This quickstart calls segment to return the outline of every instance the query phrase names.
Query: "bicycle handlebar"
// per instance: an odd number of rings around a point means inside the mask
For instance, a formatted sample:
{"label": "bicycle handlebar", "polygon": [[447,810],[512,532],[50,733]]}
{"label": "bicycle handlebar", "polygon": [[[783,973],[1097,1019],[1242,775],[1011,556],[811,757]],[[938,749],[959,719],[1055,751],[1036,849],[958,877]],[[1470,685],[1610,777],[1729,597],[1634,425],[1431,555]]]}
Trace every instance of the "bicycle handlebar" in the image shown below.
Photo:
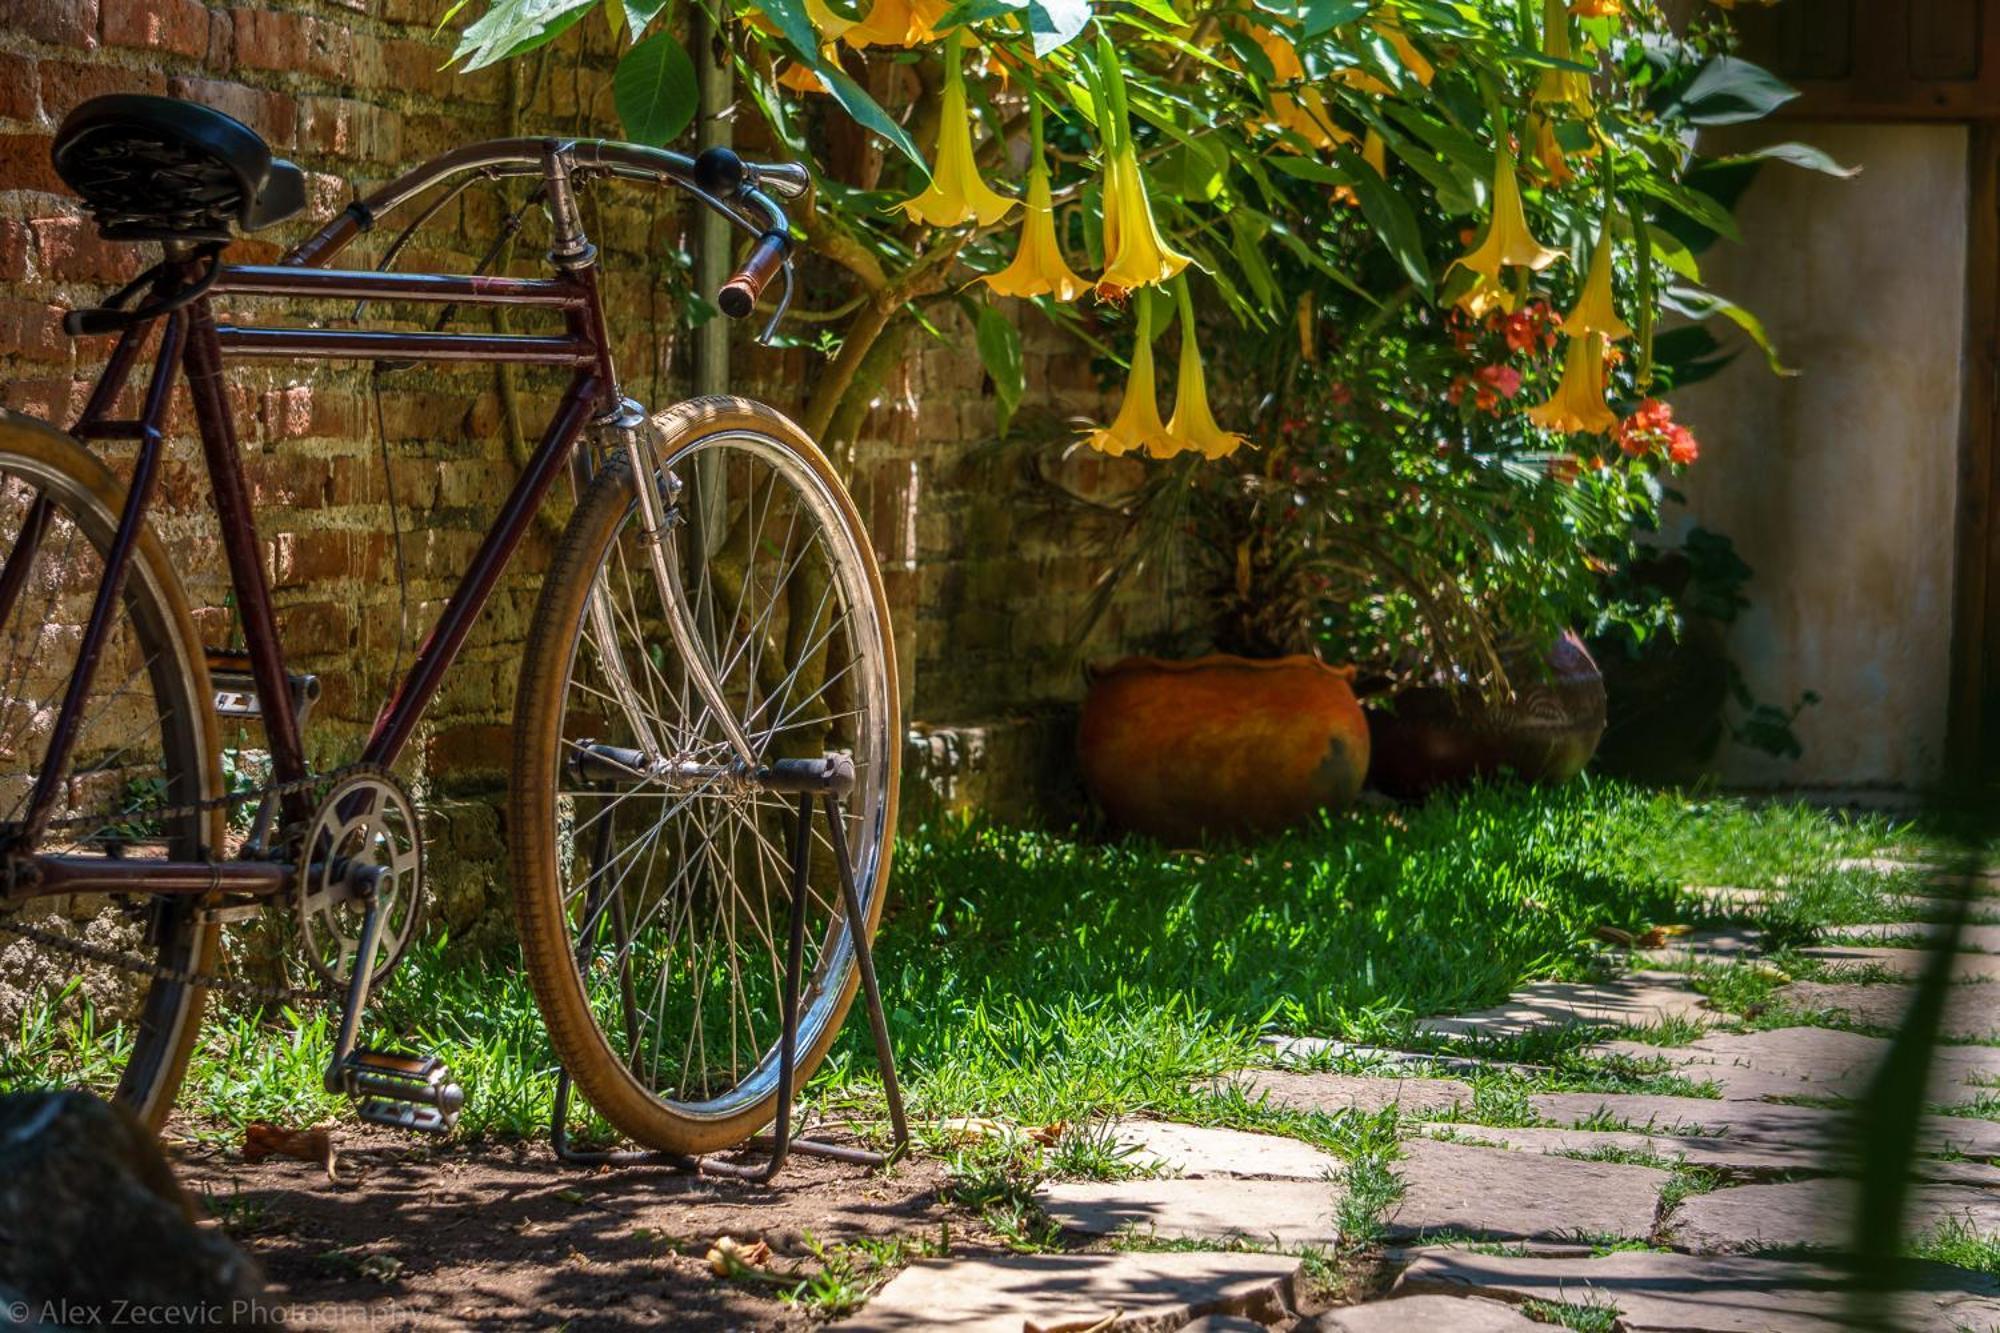
{"label": "bicycle handlebar", "polygon": [[[413,169],[349,208],[364,229],[384,214],[449,178],[474,171],[492,176],[532,175],[544,170],[550,151],[563,151],[575,169],[680,186],[757,239],[742,266],[717,294],[718,306],[733,319],[749,315],[772,276],[789,268],[790,221],[773,196],[791,199],[803,196],[812,184],[809,172],[799,163],[747,163],[730,149],[710,148],[694,159],[678,152],[611,140],[521,139],[490,141],[451,151]],[[297,247],[294,262],[310,262],[325,250],[338,218],[326,231]],[[765,336],[776,327],[775,316]]]}

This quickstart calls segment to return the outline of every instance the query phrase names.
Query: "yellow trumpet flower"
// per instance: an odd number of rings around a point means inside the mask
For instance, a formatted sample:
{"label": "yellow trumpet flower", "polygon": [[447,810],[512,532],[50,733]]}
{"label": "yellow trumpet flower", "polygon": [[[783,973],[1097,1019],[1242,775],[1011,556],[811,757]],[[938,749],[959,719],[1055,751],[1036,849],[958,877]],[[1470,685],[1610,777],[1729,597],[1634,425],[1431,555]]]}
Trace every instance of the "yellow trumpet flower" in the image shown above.
{"label": "yellow trumpet flower", "polygon": [[1596,332],[1614,341],[1631,336],[1631,329],[1617,314],[1613,295],[1612,250],[1608,214],[1594,251],[1590,268],[1577,303],[1562,325],[1563,331],[1574,337]]}
{"label": "yellow trumpet flower", "polygon": [[1204,371],[1197,342],[1189,284],[1183,278],[1179,284],[1178,297],[1182,336],[1175,410],[1165,430],[1179,448],[1192,450],[1211,460],[1227,456],[1246,444],[1245,437],[1222,428],[1214,419],[1206,391]]}
{"label": "yellow trumpet flower", "polygon": [[1497,127],[1492,213],[1484,238],[1469,252],[1454,262],[1453,268],[1463,266],[1481,279],[1459,302],[1468,311],[1478,315],[1496,304],[1511,312],[1515,303],[1514,296],[1501,279],[1507,266],[1540,271],[1564,256],[1562,251],[1543,246],[1533,235],[1527,224],[1506,125]]}
{"label": "yellow trumpet flower", "polygon": [[1132,139],[1123,80],[1108,38],[1099,30],[1099,61],[1110,97],[1109,113],[1104,122],[1107,165],[1102,189],[1104,269],[1095,285],[1099,298],[1114,299],[1129,291],[1170,280],[1190,263],[1189,257],[1173,249],[1159,232]]}
{"label": "yellow trumpet flower", "polygon": [[1575,0],[1570,6],[1570,13],[1576,16],[1588,18],[1622,17],[1625,12],[1623,0]]}
{"label": "yellow trumpet flower", "polygon": [[839,35],[855,48],[877,45],[906,47],[922,45],[938,39],[936,24],[950,8],[950,0],[875,0],[869,11],[860,22],[845,26]]}
{"label": "yellow trumpet flower", "polygon": [[1022,299],[1047,294],[1065,303],[1081,295],[1091,285],[1069,268],[1061,250],[1056,230],[1043,142],[1042,115],[1039,102],[1031,105],[1031,154],[1026,195],[1026,211],[1020,240],[1012,263],[983,279],[995,293]]}
{"label": "yellow trumpet flower", "polygon": [[1526,417],[1535,424],[1552,432],[1602,434],[1618,427],[1619,419],[1605,401],[1604,351],[1606,346],[1602,334],[1591,333],[1570,339],[1566,352],[1563,377],[1548,401],[1527,411]]}
{"label": "yellow trumpet flower", "polygon": [[1167,457],[1180,450],[1180,443],[1170,436],[1158,413],[1156,381],[1151,346],[1151,321],[1147,292],[1138,292],[1134,301],[1137,326],[1130,375],[1120,410],[1110,425],[1084,432],[1084,442],[1093,449],[1111,456],[1121,456],[1139,450],[1155,457]]}
{"label": "yellow trumpet flower", "polygon": [[856,22],[839,15],[823,0],[805,0],[804,9],[809,20],[819,32],[829,39],[836,40],[843,36],[848,30],[856,26]]}
{"label": "yellow trumpet flower", "polygon": [[[1579,117],[1587,117],[1591,114],[1590,77],[1580,71],[1545,68],[1540,75],[1532,100],[1537,104],[1571,106]],[[1569,13],[1563,0],[1544,0],[1543,33],[1543,53],[1552,59],[1573,60],[1569,29]]]}
{"label": "yellow trumpet flower", "polygon": [[1318,90],[1305,85],[1306,73],[1295,47],[1285,36],[1269,27],[1257,25],[1250,27],[1250,35],[1272,64],[1275,84],[1269,95],[1272,117],[1280,127],[1297,134],[1315,149],[1326,150],[1353,139],[1353,134],[1334,123],[1324,98]]}
{"label": "yellow trumpet flower", "polygon": [[927,189],[899,205],[912,218],[935,227],[953,227],[972,220],[985,227],[996,222],[1018,202],[989,188],[977,170],[971,138],[971,118],[968,111],[960,61],[960,35],[955,32],[946,40],[946,68],[932,179]]}

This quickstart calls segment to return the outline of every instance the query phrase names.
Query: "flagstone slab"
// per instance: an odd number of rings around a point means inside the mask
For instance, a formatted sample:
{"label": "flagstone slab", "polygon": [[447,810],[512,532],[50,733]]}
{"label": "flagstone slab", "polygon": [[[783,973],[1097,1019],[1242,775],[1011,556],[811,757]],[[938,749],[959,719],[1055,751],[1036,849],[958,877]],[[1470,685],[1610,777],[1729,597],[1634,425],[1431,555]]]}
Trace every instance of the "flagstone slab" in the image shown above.
{"label": "flagstone slab", "polygon": [[[1889,983],[1821,982],[1795,982],[1778,990],[1773,998],[1805,1011],[1824,1011],[1852,1024],[1891,1030],[1900,1029],[1917,989],[1914,985]],[[1948,993],[1940,1031],[1946,1041],[1984,1041],[2000,1035],[2000,993],[1986,986],[1953,986]],[[1988,957],[2000,962],[2000,955],[1963,955],[1967,957]]]}
{"label": "flagstone slab", "polygon": [[1240,1071],[1234,1079],[1252,1101],[1262,1098],[1274,1106],[1333,1114],[1353,1108],[1370,1114],[1394,1106],[1406,1114],[1447,1112],[1456,1106],[1471,1107],[1475,1096],[1471,1085],[1460,1080],[1423,1077],[1401,1078],[1259,1069]]}
{"label": "flagstone slab", "polygon": [[[1712,1033],[1681,1047],[1663,1048],[1622,1041],[1603,1043],[1592,1050],[1641,1058],[1660,1056],[1676,1062],[1682,1073],[1714,1080],[1725,1099],[1756,1099],[1781,1096],[1858,1097],[1868,1085],[1891,1043],[1890,1039],[1822,1027],[1798,1026],[1747,1033]],[[1959,1045],[1938,1047],[1934,1052],[1929,1099],[1949,1106],[1974,1100],[2000,1076],[2000,1047]]]}
{"label": "flagstone slab", "polygon": [[[1440,1074],[1481,1073],[1501,1065],[1466,1057],[1442,1056],[1346,1042],[1329,1038],[1270,1034],[1259,1038],[1259,1044],[1273,1050],[1280,1063],[1305,1065],[1327,1057],[1366,1062],[1382,1066],[1386,1076],[1430,1076]],[[1409,1073],[1388,1075],[1385,1071],[1391,1068]]]}
{"label": "flagstone slab", "polygon": [[[1649,1134],[1672,1135],[1702,1132],[1750,1142],[1772,1143],[1806,1152],[1836,1150],[1849,1133],[1847,1113],[1842,1109],[1759,1102],[1629,1094],[1559,1093],[1533,1095],[1529,1107],[1540,1117],[1559,1126],[1614,1125]],[[1919,1150],[1929,1153],[1954,1151],[1981,1158],[2000,1158],[2000,1122],[1979,1118],[1927,1115],[1921,1120]],[[1466,1126],[1467,1133],[1488,1133],[1483,1127]]]}
{"label": "flagstone slab", "polygon": [[1756,955],[1761,949],[1761,931],[1754,928],[1729,927],[1699,930],[1671,939],[1659,947],[1632,951],[1631,958],[1665,969],[1685,969],[1696,963],[1724,963]]}
{"label": "flagstone slab", "polygon": [[1459,1037],[1515,1037],[1538,1028],[1574,1025],[1604,1026],[1651,1025],[1672,1018],[1712,1019],[1716,1015],[1699,993],[1676,973],[1638,971],[1605,983],[1540,983],[1523,988],[1500,1005],[1466,1014],[1425,1019],[1417,1023],[1418,1030],[1429,1035]]}
{"label": "flagstone slab", "polygon": [[1333,1310],[1302,1326],[1300,1333],[1520,1333],[1550,1333],[1550,1325],[1534,1322],[1506,1303],[1483,1298],[1440,1295],[1414,1295]]}
{"label": "flagstone slab", "polygon": [[1275,1255],[1209,1252],[1131,1253],[1081,1255],[1052,1254],[918,1262],[899,1273],[855,1317],[838,1325],[845,1333],[925,1333],[949,1327],[956,1333],[1022,1333],[1026,1330],[1086,1329],[1114,1318],[1121,1333],[1171,1333],[1208,1314],[1242,1315],[1263,1326],[1289,1318],[1295,1308],[1298,1259]]}
{"label": "flagstone slab", "polygon": [[1671,1177],[1667,1170],[1652,1167],[1551,1157],[1416,1138],[1403,1144],[1404,1156],[1391,1167],[1404,1183],[1404,1192],[1385,1217],[1390,1236],[1405,1237],[1452,1233],[1496,1239],[1646,1238],[1653,1232],[1658,1194]]}
{"label": "flagstone slab", "polygon": [[[1919,941],[1939,937],[1944,927],[1934,922],[1903,921],[1831,927],[1826,931],[1827,939],[1863,943],[1883,941]],[[1978,922],[1964,926],[1959,945],[1960,950],[2000,954],[2000,924]]]}
{"label": "flagstone slab", "polygon": [[[1707,1253],[1751,1252],[1774,1247],[1805,1246],[1844,1249],[1853,1239],[1854,1182],[1837,1179],[1818,1179],[1735,1186],[1685,1198],[1667,1223],[1667,1234],[1676,1247]],[[1983,1236],[2000,1232],[2000,1191],[1966,1184],[1923,1184],[1912,1187],[1907,1197],[1905,1230],[1916,1235],[1929,1232],[1949,1220],[1962,1221]]]}
{"label": "flagstone slab", "polygon": [[1136,1167],[1191,1178],[1221,1177],[1326,1180],[1341,1168],[1340,1159],[1310,1144],[1284,1136],[1158,1121],[1124,1120],[1112,1127],[1115,1141],[1131,1153],[1125,1160]]}
{"label": "flagstone slab", "polygon": [[[1626,1333],[1820,1333],[1852,1328],[1849,1298],[1840,1271],[1823,1264],[1760,1257],[1695,1255],[1631,1251],[1590,1258],[1545,1258],[1484,1255],[1454,1248],[1419,1251],[1398,1280],[1397,1290],[1411,1293],[1482,1294],[1521,1302],[1529,1299],[1576,1304],[1597,1300],[1619,1309],[1618,1327]],[[2000,1318],[2000,1282],[1963,1270],[1929,1264],[1913,1267],[1910,1288],[1896,1298],[1897,1327],[1920,1329],[1987,1326]]]}
{"label": "flagstone slab", "polygon": [[[1901,977],[1914,978],[1925,970],[1931,955],[1923,950],[1845,943],[1807,947],[1799,951],[1802,955],[1835,967],[1879,969]],[[1964,982],[2000,981],[2000,954],[1969,952],[1959,952],[1953,956],[1951,972],[1954,980]],[[2000,1008],[2000,998],[1993,1001]]]}
{"label": "flagstone slab", "polygon": [[[1513,1127],[1431,1123],[1417,1126],[1414,1133],[1427,1138],[1543,1155],[1604,1154],[1644,1154],[1664,1168],[1687,1163],[1743,1179],[1778,1173],[1845,1173],[1851,1163],[1836,1132],[1803,1141],[1780,1137],[1740,1137],[1730,1134],[1650,1134],[1633,1131],[1605,1131],[1545,1126]],[[1912,1164],[1913,1180],[1980,1185],[2000,1190],[2000,1168],[1981,1162],[1918,1157]]]}
{"label": "flagstone slab", "polygon": [[1340,1239],[1335,1215],[1338,1187],[1331,1181],[1259,1180],[1212,1178],[1058,1182],[1042,1186],[1035,1197],[1045,1213],[1065,1230],[1092,1237],[1130,1233],[1145,1237],[1284,1247],[1331,1246]]}

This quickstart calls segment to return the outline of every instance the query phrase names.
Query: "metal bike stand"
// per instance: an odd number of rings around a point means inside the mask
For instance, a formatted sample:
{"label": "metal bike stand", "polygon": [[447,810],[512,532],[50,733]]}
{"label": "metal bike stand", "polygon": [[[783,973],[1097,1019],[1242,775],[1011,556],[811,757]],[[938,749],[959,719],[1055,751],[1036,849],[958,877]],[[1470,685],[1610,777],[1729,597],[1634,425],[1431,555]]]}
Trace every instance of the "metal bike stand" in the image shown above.
{"label": "metal bike stand", "polygon": [[[560,1161],[575,1166],[655,1166],[758,1183],[772,1181],[793,1152],[872,1167],[885,1167],[906,1153],[910,1138],[862,905],[853,874],[839,801],[854,785],[853,765],[844,755],[812,760],[781,760],[758,773],[761,789],[799,798],[791,849],[792,898],[775,1123],[770,1138],[754,1137],[743,1146],[768,1150],[768,1160],[759,1166],[720,1162],[706,1157],[652,1150],[585,1150],[569,1145],[568,1114],[572,1081],[566,1068],[559,1071],[552,1119],[551,1146]],[[809,885],[811,832],[816,806],[824,805],[832,854],[837,864],[862,990],[891,1119],[893,1143],[887,1154],[805,1138],[793,1139],[791,1123]]]}

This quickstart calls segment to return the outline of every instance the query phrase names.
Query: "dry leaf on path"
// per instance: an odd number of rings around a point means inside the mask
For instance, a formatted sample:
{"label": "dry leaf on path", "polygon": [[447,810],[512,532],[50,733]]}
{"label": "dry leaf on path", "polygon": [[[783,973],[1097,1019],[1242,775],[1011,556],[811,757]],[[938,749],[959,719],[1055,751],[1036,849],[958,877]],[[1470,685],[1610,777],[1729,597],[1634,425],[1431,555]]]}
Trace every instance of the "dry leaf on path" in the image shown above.
{"label": "dry leaf on path", "polygon": [[273,1156],[281,1156],[319,1165],[323,1168],[330,1183],[340,1183],[336,1172],[338,1153],[329,1128],[324,1126],[295,1130],[257,1120],[246,1125],[242,1157],[246,1163],[255,1164]]}
{"label": "dry leaf on path", "polygon": [[726,1235],[718,1238],[706,1253],[705,1259],[712,1272],[719,1276],[733,1278],[774,1276],[763,1271],[763,1266],[771,1260],[772,1252],[767,1242],[760,1239],[746,1245]]}

